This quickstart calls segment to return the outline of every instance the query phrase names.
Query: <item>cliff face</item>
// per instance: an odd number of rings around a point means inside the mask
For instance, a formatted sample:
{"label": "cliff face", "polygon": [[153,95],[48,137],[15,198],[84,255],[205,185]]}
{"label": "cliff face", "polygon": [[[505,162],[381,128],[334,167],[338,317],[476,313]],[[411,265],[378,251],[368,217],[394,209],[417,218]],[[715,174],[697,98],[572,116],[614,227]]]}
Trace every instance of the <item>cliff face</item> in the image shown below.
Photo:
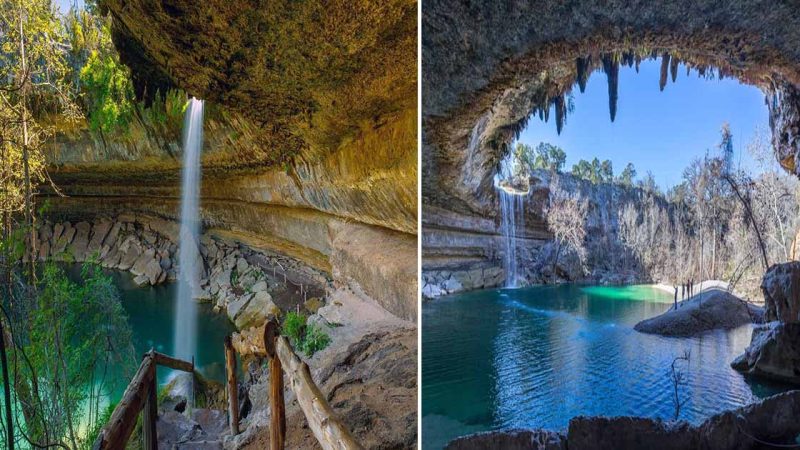
{"label": "cliff face", "polygon": [[[531,119],[550,120],[550,106],[554,106],[556,127],[568,126],[565,96],[576,86],[582,88],[590,75],[607,77],[610,121],[615,117],[619,65],[637,66],[643,59],[654,58],[662,61],[662,85],[670,74],[674,79],[679,62],[702,74],[733,77],[762,89],[769,109],[776,159],[791,173],[799,174],[798,118],[800,109],[800,21],[791,2],[745,1],[724,2],[678,0],[663,2],[598,3],[585,1],[567,3],[552,1],[524,3],[505,1],[474,5],[452,0],[432,0],[425,5],[422,21],[422,89],[423,111],[422,177],[423,209],[436,209],[441,216],[496,218],[499,214],[492,178],[509,145]],[[476,238],[485,234],[478,225],[460,231]],[[535,233],[541,225],[533,222],[529,233]],[[424,265],[436,262],[425,255]]]}
{"label": "cliff face", "polygon": [[[273,2],[266,6],[259,2],[121,2],[109,0],[100,4],[113,18],[113,39],[122,59],[131,69],[137,96],[150,103],[155,92],[177,87],[206,100],[205,139],[202,160],[201,213],[203,224],[254,247],[289,255],[347,285],[352,284],[399,317],[413,320],[416,316],[417,143],[416,78],[416,2],[397,1],[379,5],[369,2]],[[83,124],[59,126],[57,136],[47,153],[50,174],[62,197],[49,188],[43,188],[53,217],[79,220],[128,213],[178,220],[182,155],[180,119],[156,122],[140,113],[127,131],[108,134],[92,133]]]}

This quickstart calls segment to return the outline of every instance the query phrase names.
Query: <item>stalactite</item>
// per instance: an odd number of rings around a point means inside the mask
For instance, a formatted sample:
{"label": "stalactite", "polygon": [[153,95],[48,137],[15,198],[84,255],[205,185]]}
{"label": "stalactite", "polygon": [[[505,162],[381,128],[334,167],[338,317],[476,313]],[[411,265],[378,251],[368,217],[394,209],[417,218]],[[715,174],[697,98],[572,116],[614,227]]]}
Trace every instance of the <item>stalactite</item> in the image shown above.
{"label": "stalactite", "polygon": [[678,75],[679,60],[676,56],[671,58],[670,69],[672,82],[675,83]]}
{"label": "stalactite", "polygon": [[663,91],[667,82],[668,70],[670,62],[670,56],[668,53],[664,53],[662,57],[659,85],[660,91]]}
{"label": "stalactite", "polygon": [[603,65],[603,69],[607,76],[608,84],[609,106],[610,118],[612,122],[615,120],[617,106],[618,92],[619,58],[614,55],[607,54],[602,56]]}
{"label": "stalactite", "polygon": [[591,56],[587,56],[586,58],[577,58],[576,62],[577,76],[577,82],[579,86],[581,94],[585,91],[585,88],[590,74],[591,68]]}
{"label": "stalactite", "polygon": [[700,65],[698,70],[700,77],[705,78],[706,78],[706,66],[702,65]]}
{"label": "stalactite", "polygon": [[634,63],[634,55],[633,51],[628,51],[623,53],[622,58],[622,63],[627,66],[629,67],[633,67]]}
{"label": "stalactite", "polygon": [[636,73],[639,73],[639,70],[640,64],[642,60],[641,56],[637,53],[635,56],[635,67]]}
{"label": "stalactite", "polygon": [[549,122],[549,109],[550,111],[549,105],[546,105],[544,108],[544,120],[546,123]]}
{"label": "stalactite", "polygon": [[565,97],[563,94],[557,97],[556,97],[554,101],[555,105],[556,119],[557,132],[560,136],[565,121],[566,113],[566,108]]}

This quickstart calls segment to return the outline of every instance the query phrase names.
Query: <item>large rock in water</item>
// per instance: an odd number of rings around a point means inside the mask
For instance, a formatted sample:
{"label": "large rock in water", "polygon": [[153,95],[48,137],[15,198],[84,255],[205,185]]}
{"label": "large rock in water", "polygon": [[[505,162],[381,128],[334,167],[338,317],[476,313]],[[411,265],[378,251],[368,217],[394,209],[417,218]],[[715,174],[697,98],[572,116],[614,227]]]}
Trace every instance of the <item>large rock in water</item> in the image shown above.
{"label": "large rock in water", "polygon": [[752,322],[761,322],[762,309],[748,303],[726,291],[714,289],[697,295],[686,301],[679,303],[677,310],[673,309],[653,318],[647,319],[636,324],[634,329],[640,332],[646,333],[680,337],[691,336],[714,329],[731,329]]}
{"label": "large rock in water", "polygon": [[765,274],[762,285],[765,301],[765,318],[771,322],[754,330],[750,344],[743,355],[739,356],[731,365],[736,370],[758,377],[778,380],[800,385],[800,262],[791,262],[772,266]]}
{"label": "large rock in water", "polygon": [[[566,435],[541,430],[482,433],[459,438],[448,445],[447,450],[510,449],[557,449],[564,448],[586,450],[636,449],[661,450],[741,450],[759,448],[774,448],[762,444],[766,441],[779,447],[795,444],[800,436],[800,391],[791,391],[786,393],[773,396],[756,403],[712,416],[700,425],[694,426],[684,422],[667,422],[657,419],[634,417],[576,417],[570,421]],[[553,443],[542,444],[541,439],[554,436],[561,437],[561,441],[553,439]]]}
{"label": "large rock in water", "polygon": [[774,265],[765,273],[762,283],[762,289],[765,300],[765,319],[769,321],[778,320],[784,323],[800,323],[800,261],[794,261],[789,263]]}

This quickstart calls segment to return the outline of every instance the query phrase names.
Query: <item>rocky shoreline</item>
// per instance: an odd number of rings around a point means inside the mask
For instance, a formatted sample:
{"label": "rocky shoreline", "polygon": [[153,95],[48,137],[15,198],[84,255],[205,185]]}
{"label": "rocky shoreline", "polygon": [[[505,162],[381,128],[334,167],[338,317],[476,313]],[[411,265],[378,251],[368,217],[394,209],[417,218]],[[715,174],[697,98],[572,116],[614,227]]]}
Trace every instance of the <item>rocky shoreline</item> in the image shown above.
{"label": "rocky shoreline", "polygon": [[[225,312],[238,329],[245,329],[263,324],[267,317],[276,315],[280,309],[294,309],[300,298],[303,302],[322,303],[328,289],[332,287],[332,281],[322,273],[284,256],[254,250],[230,240],[205,233],[194,248],[203,264],[198,265],[200,289],[194,293],[197,300],[211,302],[216,312]],[[103,217],[88,221],[45,222],[37,229],[37,260],[79,263],[93,260],[103,267],[130,272],[134,277],[134,282],[140,286],[157,285],[175,280],[178,272],[178,245],[179,225],[174,222],[154,217],[120,215],[116,217]],[[31,255],[25,254],[23,260],[28,261]]]}
{"label": "rocky shoreline", "polygon": [[767,398],[759,402],[712,416],[699,425],[694,426],[684,422],[668,422],[657,419],[634,417],[576,417],[571,420],[565,431],[532,430],[520,430],[480,433],[455,439],[447,445],[446,450],[479,450],[486,449],[525,450],[566,450],[570,449],[591,450],[620,449],[682,450],[687,449],[710,450],[733,450],[771,447],[764,442],[780,446],[796,444],[800,430],[800,422],[795,419],[800,416],[800,391],[792,391]]}

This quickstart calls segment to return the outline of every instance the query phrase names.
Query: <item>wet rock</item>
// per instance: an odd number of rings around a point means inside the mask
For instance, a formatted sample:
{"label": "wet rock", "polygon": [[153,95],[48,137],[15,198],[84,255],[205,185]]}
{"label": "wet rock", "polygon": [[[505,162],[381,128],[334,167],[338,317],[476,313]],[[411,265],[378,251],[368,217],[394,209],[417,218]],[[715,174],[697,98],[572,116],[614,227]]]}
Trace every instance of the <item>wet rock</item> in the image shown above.
{"label": "wet rock", "polygon": [[686,301],[678,303],[678,310],[672,309],[658,316],[639,322],[633,328],[639,332],[669,336],[693,336],[714,329],[731,329],[752,322],[760,317],[760,308],[745,302],[741,299],[723,290],[713,289],[697,295]]}
{"label": "wet rock", "polygon": [[510,431],[480,433],[458,438],[447,444],[444,450],[490,450],[494,449],[515,450],[566,450],[566,437],[562,433],[543,430],[508,430]]}
{"label": "wet rock", "polygon": [[800,323],[800,260],[786,263],[774,265],[764,275],[761,288],[764,294],[765,304],[765,317],[766,321],[778,320],[784,323]]}

